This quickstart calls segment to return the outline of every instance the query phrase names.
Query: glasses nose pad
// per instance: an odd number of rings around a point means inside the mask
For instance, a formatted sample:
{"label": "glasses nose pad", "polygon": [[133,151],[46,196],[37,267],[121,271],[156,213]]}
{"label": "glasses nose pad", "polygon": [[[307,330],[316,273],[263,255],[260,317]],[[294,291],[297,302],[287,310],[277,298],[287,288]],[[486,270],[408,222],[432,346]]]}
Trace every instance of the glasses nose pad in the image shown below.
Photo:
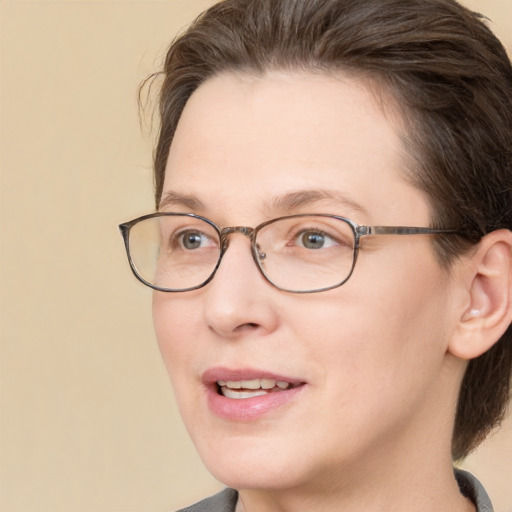
{"label": "glasses nose pad", "polygon": [[228,248],[229,246],[229,237],[228,237],[224,234],[223,233],[220,237],[220,243],[221,255],[223,255]]}
{"label": "glasses nose pad", "polygon": [[258,261],[262,261],[266,259],[266,253],[262,252],[259,244],[256,244],[256,255],[258,259]]}

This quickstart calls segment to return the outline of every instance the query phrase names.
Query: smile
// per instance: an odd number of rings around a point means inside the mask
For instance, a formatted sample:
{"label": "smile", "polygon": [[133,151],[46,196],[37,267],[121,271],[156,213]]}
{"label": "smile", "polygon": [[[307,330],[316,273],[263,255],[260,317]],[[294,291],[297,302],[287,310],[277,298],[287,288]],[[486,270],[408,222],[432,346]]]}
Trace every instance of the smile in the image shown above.
{"label": "smile", "polygon": [[300,384],[293,384],[289,382],[265,378],[258,378],[249,380],[229,381],[218,380],[216,383],[217,384],[219,393],[226,398],[235,399],[246,399],[282,391],[292,387],[296,387]]}
{"label": "smile", "polygon": [[222,367],[208,369],[203,375],[202,379],[207,398],[208,408],[214,415],[230,421],[243,422],[253,421],[268,414],[276,414],[282,409],[286,410],[304,391],[308,384],[302,380],[255,369],[239,369],[235,370]]}

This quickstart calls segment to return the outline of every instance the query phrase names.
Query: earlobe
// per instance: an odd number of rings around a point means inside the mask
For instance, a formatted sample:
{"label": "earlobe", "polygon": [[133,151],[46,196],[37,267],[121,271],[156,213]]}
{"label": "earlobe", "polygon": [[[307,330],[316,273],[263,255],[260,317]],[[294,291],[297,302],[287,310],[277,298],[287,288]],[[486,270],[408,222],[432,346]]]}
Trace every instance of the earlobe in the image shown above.
{"label": "earlobe", "polygon": [[466,268],[468,273],[466,281],[469,303],[460,318],[449,346],[449,352],[456,357],[467,360],[476,358],[491,348],[500,338],[512,322],[512,232],[508,230],[497,230],[486,235],[480,242],[476,251],[468,256],[469,262]]}

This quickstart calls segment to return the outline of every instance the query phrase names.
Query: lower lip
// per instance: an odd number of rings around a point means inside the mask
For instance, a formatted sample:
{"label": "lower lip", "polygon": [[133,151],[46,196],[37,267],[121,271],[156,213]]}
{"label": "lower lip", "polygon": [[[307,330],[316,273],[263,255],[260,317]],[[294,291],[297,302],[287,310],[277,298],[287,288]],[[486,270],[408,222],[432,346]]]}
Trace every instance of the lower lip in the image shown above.
{"label": "lower lip", "polygon": [[211,411],[217,416],[234,421],[248,422],[259,418],[287,404],[294,399],[301,393],[305,386],[303,385],[281,391],[268,393],[269,394],[243,399],[234,399],[228,398],[218,393],[216,385],[212,386],[208,386],[208,405]]}

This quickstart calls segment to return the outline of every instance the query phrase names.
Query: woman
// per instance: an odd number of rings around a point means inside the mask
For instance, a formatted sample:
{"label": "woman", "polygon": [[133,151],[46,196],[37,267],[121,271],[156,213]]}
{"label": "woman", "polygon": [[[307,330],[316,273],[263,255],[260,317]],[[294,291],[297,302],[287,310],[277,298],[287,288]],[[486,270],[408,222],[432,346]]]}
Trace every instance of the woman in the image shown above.
{"label": "woman", "polygon": [[287,511],[491,511],[490,499],[472,475],[453,470],[453,461],[465,457],[503,417],[509,394],[512,353],[512,68],[503,48],[476,15],[450,0],[227,0],[212,7],[172,44],[165,61],[160,99],[161,128],[155,155],[157,213],[121,225],[133,270],[138,278],[155,289],[153,307],[157,339],[173,384],[183,419],[205,465],[229,489],[186,510]]}

